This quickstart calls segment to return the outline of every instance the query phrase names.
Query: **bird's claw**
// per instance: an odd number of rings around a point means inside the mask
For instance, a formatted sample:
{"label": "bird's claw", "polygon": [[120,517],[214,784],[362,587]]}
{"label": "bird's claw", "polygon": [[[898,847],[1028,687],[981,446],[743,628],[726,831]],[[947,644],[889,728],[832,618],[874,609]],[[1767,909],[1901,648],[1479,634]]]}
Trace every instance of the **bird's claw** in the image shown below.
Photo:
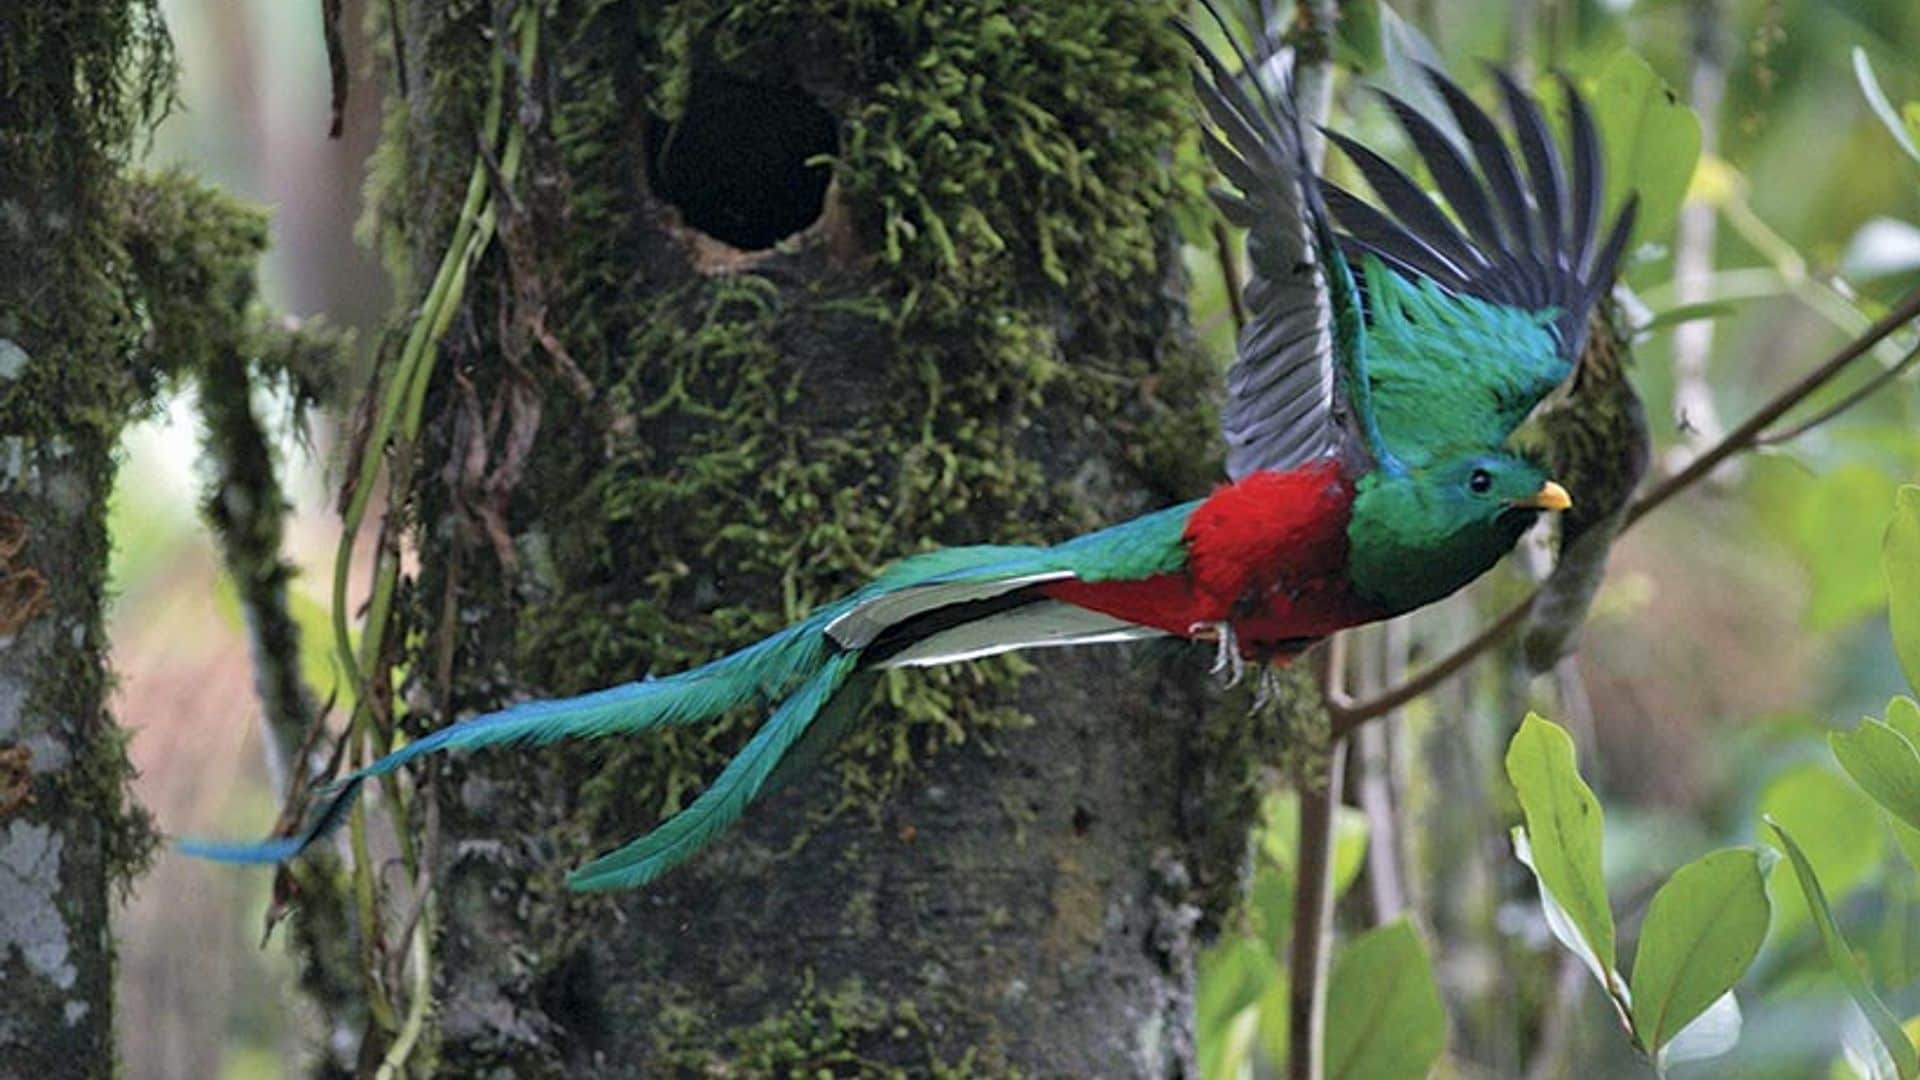
{"label": "bird's claw", "polygon": [[1261,666],[1257,680],[1256,691],[1253,703],[1253,710],[1261,710],[1279,697],[1281,690],[1281,665],[1269,663]]}
{"label": "bird's claw", "polygon": [[1189,628],[1189,632],[1198,636],[1201,631],[1210,631],[1217,642],[1215,662],[1210,670],[1211,674],[1229,673],[1223,687],[1231,688],[1237,685],[1245,676],[1245,662],[1238,645],[1237,635],[1230,622],[1223,620],[1217,622],[1195,623]]}

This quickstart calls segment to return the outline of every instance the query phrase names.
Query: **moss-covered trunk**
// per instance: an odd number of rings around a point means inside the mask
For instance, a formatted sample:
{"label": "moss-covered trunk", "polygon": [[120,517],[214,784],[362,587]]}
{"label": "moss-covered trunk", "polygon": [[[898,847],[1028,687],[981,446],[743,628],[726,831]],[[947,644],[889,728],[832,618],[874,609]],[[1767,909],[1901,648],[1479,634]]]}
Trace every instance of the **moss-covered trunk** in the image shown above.
{"label": "moss-covered trunk", "polygon": [[[500,209],[500,235],[469,281],[430,386],[412,496],[421,572],[403,594],[411,704],[447,700],[458,714],[680,669],[761,637],[904,555],[938,543],[1055,540],[1202,492],[1217,472],[1208,399],[1215,376],[1186,342],[1172,229],[1175,149],[1190,114],[1183,56],[1157,4],[688,0],[546,4],[537,63],[512,66],[507,116],[528,133],[528,156]],[[643,831],[698,790],[759,717],[616,744],[460,756],[438,771],[440,934],[434,949],[438,1059],[451,1075],[666,1075],[673,1066],[740,1076],[806,1066],[840,1073],[945,1065],[987,1074],[1174,1075],[1191,1072],[1192,939],[1235,885],[1248,802],[1242,725],[1208,719],[1203,656],[1129,645],[890,675],[843,753],[758,807],[705,857],[642,893],[573,897],[560,884],[566,869]],[[477,147],[489,69],[510,7],[413,0],[396,29],[411,89],[393,108],[376,182],[388,251],[418,284],[439,264]]]}
{"label": "moss-covered trunk", "polygon": [[125,743],[104,706],[108,681],[103,613],[108,546],[106,520],[114,440],[157,373],[142,362],[122,244],[121,166],[128,143],[171,82],[167,51],[150,4],[120,0],[79,0],[61,5],[11,4],[0,7],[0,988],[0,1072],[22,1076],[111,1075],[113,1059],[111,887],[137,873],[151,846],[146,819],[127,801]]}

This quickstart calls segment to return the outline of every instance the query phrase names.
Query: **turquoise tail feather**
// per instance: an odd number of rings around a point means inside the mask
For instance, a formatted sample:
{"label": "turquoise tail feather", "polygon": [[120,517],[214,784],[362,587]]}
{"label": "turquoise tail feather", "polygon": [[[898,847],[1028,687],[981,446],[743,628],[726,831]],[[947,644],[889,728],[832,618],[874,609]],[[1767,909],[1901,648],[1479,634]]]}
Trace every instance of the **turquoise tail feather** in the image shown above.
{"label": "turquoise tail feather", "polygon": [[[827,630],[839,617],[870,601],[919,587],[1009,580],[1052,571],[1070,572],[1092,581],[1171,572],[1183,564],[1182,529],[1195,504],[1187,503],[1053,547],[981,546],[936,550],[899,561],[870,584],[767,639],[691,671],[555,701],[533,701],[436,730],[323,788],[298,834],[245,844],[181,839],[176,846],[188,855],[226,863],[278,864],[297,857],[345,823],[363,784],[431,753],[503,745],[542,745],[564,739],[592,739],[704,722],[738,706],[779,702],[772,715],[706,791],[680,813],[644,837],[579,869],[568,880],[576,890],[610,889],[645,884],[693,855],[738,818],[750,802],[815,764],[857,717],[881,672],[862,668],[863,648],[842,646]],[[938,593],[922,608],[906,607],[896,614],[903,620],[941,605]]]}
{"label": "turquoise tail feather", "polygon": [[571,698],[529,702],[442,728],[320,789],[322,799],[298,835],[242,844],[181,838],[175,845],[185,855],[232,864],[275,864],[295,858],[343,824],[365,780],[389,773],[420,757],[443,750],[514,744],[542,745],[565,739],[593,739],[703,722],[742,704],[776,699],[817,670],[831,647],[821,629],[840,608],[837,604],[762,641],[703,666],[665,678],[643,680]]}
{"label": "turquoise tail feather", "polygon": [[644,886],[700,851],[717,835],[738,821],[747,806],[759,795],[786,754],[804,736],[813,722],[831,703],[859,662],[859,653],[845,652],[828,659],[819,672],[787,698],[707,789],[686,808],[639,839],[576,870],[567,878],[569,887],[582,892]]}

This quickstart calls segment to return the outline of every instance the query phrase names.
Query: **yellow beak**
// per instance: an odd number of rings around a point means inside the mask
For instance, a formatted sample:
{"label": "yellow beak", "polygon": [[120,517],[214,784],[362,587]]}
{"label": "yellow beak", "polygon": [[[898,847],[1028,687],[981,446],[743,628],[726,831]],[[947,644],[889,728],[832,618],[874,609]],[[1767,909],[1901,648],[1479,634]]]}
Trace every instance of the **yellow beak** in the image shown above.
{"label": "yellow beak", "polygon": [[1564,511],[1572,506],[1572,499],[1564,487],[1550,480],[1545,482],[1539,491],[1530,496],[1513,500],[1512,505],[1516,507],[1552,511]]}

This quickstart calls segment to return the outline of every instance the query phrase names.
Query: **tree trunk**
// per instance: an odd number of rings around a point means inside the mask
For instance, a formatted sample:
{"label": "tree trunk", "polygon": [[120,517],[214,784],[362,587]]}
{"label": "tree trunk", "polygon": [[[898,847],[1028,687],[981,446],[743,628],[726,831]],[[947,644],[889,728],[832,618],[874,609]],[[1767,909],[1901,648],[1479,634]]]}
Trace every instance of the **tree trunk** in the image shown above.
{"label": "tree trunk", "polygon": [[[1184,53],[1166,25],[1170,7],[1111,3],[860,5],[759,1],[563,5],[544,22],[536,64],[510,64],[509,120],[527,131],[528,155],[438,357],[412,490],[420,573],[403,592],[410,702],[452,703],[410,721],[426,728],[527,696],[557,696],[694,665],[766,635],[899,557],[935,544],[1053,541],[1203,492],[1218,470],[1209,400],[1217,375],[1188,342],[1173,233],[1175,151],[1191,121]],[[1202,656],[1184,647],[1074,649],[889,677],[842,752],[758,806],[704,857],[644,891],[582,898],[563,890],[565,870],[634,836],[689,799],[761,717],[610,744],[460,755],[437,768],[439,926],[434,950],[438,1064],[451,1075],[636,1075],[953,1068],[1048,1075],[1190,1075],[1193,941],[1239,886],[1257,737],[1239,708],[1210,717]],[[406,281],[425,282],[441,260],[480,132],[488,71],[508,15],[413,0],[390,29],[411,78],[374,169],[383,231]]]}
{"label": "tree trunk", "polygon": [[122,245],[121,165],[131,139],[171,88],[170,55],[152,5],[121,0],[80,0],[62,5],[11,4],[0,7],[0,987],[0,1058],[7,1076],[111,1075],[113,1068],[113,940],[109,929],[110,885],[125,886],[142,868],[153,844],[149,822],[127,799],[124,738],[104,708],[107,677],[103,615],[108,546],[106,520],[114,440],[159,373],[142,363]]}

